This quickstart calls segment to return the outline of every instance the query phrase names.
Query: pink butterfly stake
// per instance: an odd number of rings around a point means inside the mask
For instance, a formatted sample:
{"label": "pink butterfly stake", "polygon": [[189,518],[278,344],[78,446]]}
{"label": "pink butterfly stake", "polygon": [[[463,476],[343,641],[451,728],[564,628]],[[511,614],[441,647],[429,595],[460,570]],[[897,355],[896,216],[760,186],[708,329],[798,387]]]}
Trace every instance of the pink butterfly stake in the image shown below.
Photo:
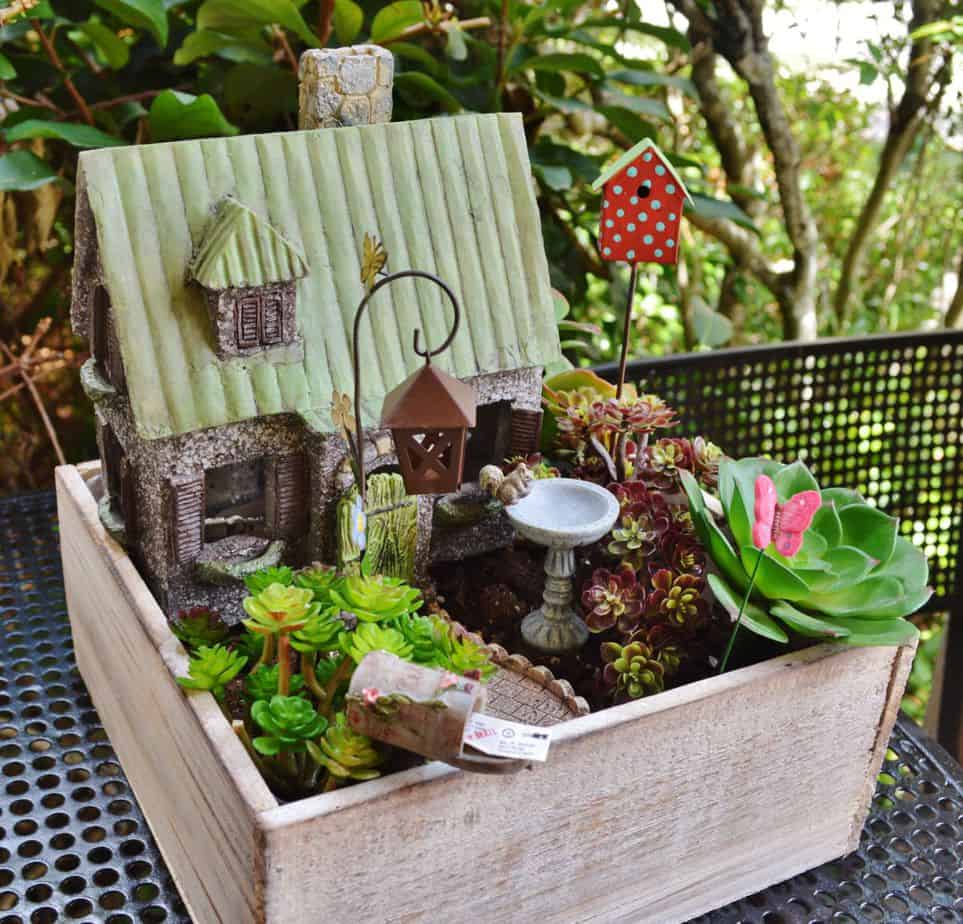
{"label": "pink butterfly stake", "polygon": [[821,506],[822,500],[818,491],[810,490],[797,493],[784,504],[779,504],[775,484],[769,476],[762,474],[757,477],[754,484],[754,519],[752,533],[753,544],[759,551],[745,595],[719,668],[719,674],[724,671],[729,657],[762,560],[768,547],[774,542],[778,553],[787,558],[793,558],[800,550],[806,530],[811,526],[814,516]]}
{"label": "pink butterfly stake", "polygon": [[810,526],[822,502],[819,491],[809,490],[797,493],[784,504],[778,504],[776,489],[772,479],[765,475],[759,475],[755,482],[754,524],[752,534],[754,544],[762,553],[774,539],[778,553],[787,558],[794,557],[800,550],[805,532]]}

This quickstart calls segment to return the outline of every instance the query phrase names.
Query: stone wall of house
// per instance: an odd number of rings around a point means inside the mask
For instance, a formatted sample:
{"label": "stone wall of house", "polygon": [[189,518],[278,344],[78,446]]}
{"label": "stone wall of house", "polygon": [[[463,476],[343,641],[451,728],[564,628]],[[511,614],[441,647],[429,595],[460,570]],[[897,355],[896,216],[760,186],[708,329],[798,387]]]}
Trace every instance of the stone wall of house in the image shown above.
{"label": "stone wall of house", "polygon": [[393,57],[390,51],[374,44],[334,49],[312,49],[303,53],[300,60],[299,128],[308,129],[390,122],[392,111]]}

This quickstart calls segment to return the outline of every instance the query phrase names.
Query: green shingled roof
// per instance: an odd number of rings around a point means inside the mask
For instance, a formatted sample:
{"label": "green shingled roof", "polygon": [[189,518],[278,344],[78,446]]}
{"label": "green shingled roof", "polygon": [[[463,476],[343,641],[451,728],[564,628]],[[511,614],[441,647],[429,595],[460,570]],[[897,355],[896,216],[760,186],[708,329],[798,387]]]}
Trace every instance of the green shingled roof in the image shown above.
{"label": "green shingled roof", "polygon": [[[458,377],[508,369],[555,364],[561,357],[546,262],[522,124],[518,115],[468,115],[411,122],[189,141],[83,152],[79,177],[94,218],[104,277],[112,300],[134,418],[141,436],[159,438],[268,414],[298,412],[314,427],[329,429],[332,389],[351,392],[350,330],[361,295],[360,254],[365,231],[381,237],[390,256],[389,269],[417,268],[436,273],[451,285],[463,305],[463,323],[450,349],[434,361]],[[202,288],[190,279],[189,267],[226,196],[241,202],[302,255],[308,272],[296,282],[298,325],[304,352],[282,348],[234,359],[218,360]],[[427,281],[403,280],[377,293],[362,323],[363,424],[376,425],[384,396],[422,362],[410,349],[412,329],[421,325],[426,342],[437,345],[448,330],[450,309],[438,287]]]}
{"label": "green shingled roof", "polygon": [[205,233],[193,262],[191,272],[194,279],[208,289],[221,290],[231,287],[250,287],[295,280],[305,275],[307,270],[304,258],[299,251],[265,220],[229,195],[221,204]]}

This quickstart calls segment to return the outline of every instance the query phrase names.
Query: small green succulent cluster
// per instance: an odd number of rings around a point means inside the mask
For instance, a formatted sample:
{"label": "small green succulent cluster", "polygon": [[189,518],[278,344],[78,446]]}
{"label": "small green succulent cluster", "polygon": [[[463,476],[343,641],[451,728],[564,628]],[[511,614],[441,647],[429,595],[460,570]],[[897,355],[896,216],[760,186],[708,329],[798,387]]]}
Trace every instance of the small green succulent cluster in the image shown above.
{"label": "small green succulent cluster", "polygon": [[[386,755],[367,738],[348,727],[343,712],[346,690],[355,667],[370,651],[386,651],[413,662],[485,680],[495,671],[486,648],[466,637],[456,636],[451,624],[439,615],[419,615],[424,601],[418,589],[397,578],[363,573],[340,574],[328,566],[316,564],[296,571],[286,567],[266,569],[245,579],[250,595],[244,599],[244,635],[229,641],[226,628],[200,612],[182,619],[182,634],[196,641],[223,640],[230,645],[200,645],[191,660],[188,677],[179,680],[186,689],[213,691],[227,712],[224,695],[227,684],[239,677],[243,698],[232,699],[230,721],[269,784],[284,798],[296,798],[375,776]],[[241,674],[251,661],[255,662],[247,674]]]}
{"label": "small green succulent cluster", "polygon": [[[719,471],[719,492],[726,530],[716,523],[695,480],[685,472],[681,473],[695,529],[720,573],[707,577],[716,599],[734,616],[750,583],[750,574],[758,564],[751,602],[745,609],[741,623],[761,636],[780,642],[788,641],[787,629],[805,637],[835,639],[850,645],[892,645],[910,642],[919,635],[914,625],[906,619],[929,599],[928,568],[924,554],[898,531],[898,521],[867,503],[857,492],[842,488],[822,489],[802,462],[787,465],[765,459],[751,458],[737,461],[723,460]],[[771,478],[781,505],[802,491],[817,491],[823,501],[803,535],[801,550],[790,559],[778,553],[772,544],[761,553],[753,544],[756,479],[763,475]]]}
{"label": "small green succulent cluster", "polygon": [[172,632],[188,650],[194,650],[204,646],[212,646],[223,642],[229,634],[229,628],[215,611],[203,606],[196,606],[178,613],[171,627]]}

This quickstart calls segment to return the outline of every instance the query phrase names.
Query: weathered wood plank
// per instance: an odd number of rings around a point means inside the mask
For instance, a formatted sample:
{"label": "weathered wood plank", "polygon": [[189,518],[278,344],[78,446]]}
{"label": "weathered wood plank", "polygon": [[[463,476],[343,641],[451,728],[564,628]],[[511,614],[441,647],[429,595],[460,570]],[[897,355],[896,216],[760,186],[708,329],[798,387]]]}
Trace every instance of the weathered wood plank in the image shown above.
{"label": "weathered wood plank", "polygon": [[[443,907],[446,922],[539,920],[670,924],[718,906],[849,851],[854,816],[865,811],[865,797],[881,758],[879,743],[895,715],[889,711],[909,653],[892,648],[843,649],[821,646],[569,722],[558,730],[547,765],[516,776],[497,779],[423,768],[367,784],[364,799],[360,788],[280,807],[263,815],[268,867],[267,916],[270,921],[309,922],[312,908],[323,907],[335,920],[431,922]],[[346,843],[355,859],[347,873],[343,864]]]}
{"label": "weathered wood plank", "polygon": [[196,921],[238,924],[262,921],[263,864],[256,814],[277,805],[210,694],[185,697],[172,676],[185,671],[186,655],[167,627],[166,619],[121,547],[108,537],[99,521],[94,500],[76,468],[57,469],[57,488],[65,585],[78,665],[107,731],[180,890]]}

